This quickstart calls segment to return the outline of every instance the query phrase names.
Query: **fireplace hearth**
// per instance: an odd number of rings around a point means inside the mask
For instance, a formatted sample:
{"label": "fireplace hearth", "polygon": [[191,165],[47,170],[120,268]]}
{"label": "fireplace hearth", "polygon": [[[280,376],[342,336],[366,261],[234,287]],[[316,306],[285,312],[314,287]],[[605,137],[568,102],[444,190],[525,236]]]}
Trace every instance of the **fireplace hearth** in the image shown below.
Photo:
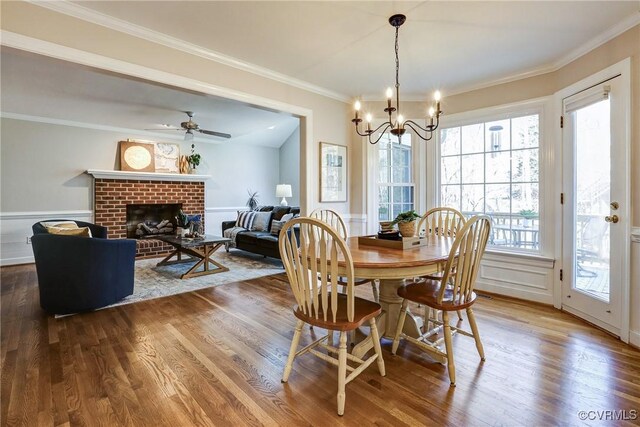
{"label": "fireplace hearth", "polygon": [[167,234],[174,234],[177,226],[176,221],[176,217],[182,208],[182,204],[177,203],[175,204],[126,204],[126,220],[127,238],[142,238],[148,236]]}

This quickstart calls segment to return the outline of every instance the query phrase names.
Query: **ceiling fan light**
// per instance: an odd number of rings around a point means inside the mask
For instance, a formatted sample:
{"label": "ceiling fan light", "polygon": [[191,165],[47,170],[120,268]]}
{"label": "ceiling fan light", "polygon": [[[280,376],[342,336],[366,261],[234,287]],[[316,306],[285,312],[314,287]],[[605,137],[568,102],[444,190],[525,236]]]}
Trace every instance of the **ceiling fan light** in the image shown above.
{"label": "ceiling fan light", "polygon": [[184,140],[186,141],[190,141],[194,139],[194,135],[191,130],[192,129],[188,129],[185,134]]}

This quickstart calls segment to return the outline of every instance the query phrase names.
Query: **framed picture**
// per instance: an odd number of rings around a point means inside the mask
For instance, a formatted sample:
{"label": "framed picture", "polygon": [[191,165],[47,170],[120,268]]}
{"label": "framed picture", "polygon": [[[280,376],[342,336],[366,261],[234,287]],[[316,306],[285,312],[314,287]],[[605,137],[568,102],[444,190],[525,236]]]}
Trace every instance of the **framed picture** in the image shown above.
{"label": "framed picture", "polygon": [[155,172],[155,146],[151,143],[144,143],[132,141],[119,141],[120,155],[120,170],[125,171],[148,172]]}
{"label": "framed picture", "polygon": [[180,149],[178,144],[168,143],[156,143],[155,152],[155,172],[164,173],[180,173]]}
{"label": "framed picture", "polygon": [[347,148],[344,146],[321,142],[320,145],[320,202],[347,202]]}

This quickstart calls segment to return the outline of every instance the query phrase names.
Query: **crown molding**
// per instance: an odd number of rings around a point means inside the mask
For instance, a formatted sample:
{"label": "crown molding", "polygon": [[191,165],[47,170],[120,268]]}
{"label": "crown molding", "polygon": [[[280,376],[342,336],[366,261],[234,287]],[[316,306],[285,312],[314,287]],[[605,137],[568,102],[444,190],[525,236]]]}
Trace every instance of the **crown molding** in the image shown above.
{"label": "crown molding", "polygon": [[[181,142],[185,140],[181,133],[173,134],[162,134],[150,131],[117,127],[104,125],[60,119],[0,111],[0,118],[19,120],[41,123],[72,127],[129,134],[151,137],[155,139],[176,141]],[[207,139],[202,137],[194,136],[193,141],[201,143],[217,144],[221,144],[222,141]]]}
{"label": "crown molding", "polygon": [[570,52],[552,63],[541,66],[535,69],[497,79],[476,84],[459,87],[447,93],[447,95],[455,95],[463,93],[487,88],[545,74],[556,71],[576,60],[623,33],[637,25],[640,24],[640,12],[628,17],[619,23]]}
{"label": "crown molding", "polygon": [[281,73],[208,49],[129,22],[116,18],[64,0],[58,1],[48,1],[26,0],[30,3],[63,14],[114,30],[199,57],[227,66],[244,71],[313,93],[347,103],[351,98],[345,95]]}

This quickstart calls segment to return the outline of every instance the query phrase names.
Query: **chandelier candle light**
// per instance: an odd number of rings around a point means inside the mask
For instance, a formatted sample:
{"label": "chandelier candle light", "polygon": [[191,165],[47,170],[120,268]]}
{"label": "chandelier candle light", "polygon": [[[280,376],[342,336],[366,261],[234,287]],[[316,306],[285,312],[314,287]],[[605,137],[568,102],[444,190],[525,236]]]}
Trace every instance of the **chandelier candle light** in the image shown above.
{"label": "chandelier candle light", "polygon": [[[396,64],[395,87],[396,101],[395,106],[392,105],[393,93],[392,87],[386,90],[387,106],[384,110],[388,115],[389,119],[375,129],[371,130],[371,124],[372,118],[371,114],[366,114],[367,125],[367,129],[361,132],[360,128],[360,124],[363,120],[358,116],[362,105],[357,99],[354,106],[355,110],[355,118],[351,120],[354,123],[357,134],[361,136],[367,136],[369,143],[376,144],[387,130],[390,129],[391,134],[396,135],[399,143],[402,136],[406,131],[406,128],[410,128],[415,132],[417,136],[426,141],[430,140],[439,124],[439,119],[442,112],[440,108],[440,104],[441,96],[439,90],[434,93],[435,107],[430,107],[428,112],[429,118],[429,124],[423,127],[411,120],[405,120],[400,113],[399,75],[398,36],[399,28],[406,20],[406,16],[401,14],[397,14],[389,17],[389,22],[395,29],[395,54]],[[376,138],[372,139],[371,135],[380,131],[380,135]],[[393,116],[393,112],[396,112],[395,122]],[[421,132],[425,133],[424,137]]]}

